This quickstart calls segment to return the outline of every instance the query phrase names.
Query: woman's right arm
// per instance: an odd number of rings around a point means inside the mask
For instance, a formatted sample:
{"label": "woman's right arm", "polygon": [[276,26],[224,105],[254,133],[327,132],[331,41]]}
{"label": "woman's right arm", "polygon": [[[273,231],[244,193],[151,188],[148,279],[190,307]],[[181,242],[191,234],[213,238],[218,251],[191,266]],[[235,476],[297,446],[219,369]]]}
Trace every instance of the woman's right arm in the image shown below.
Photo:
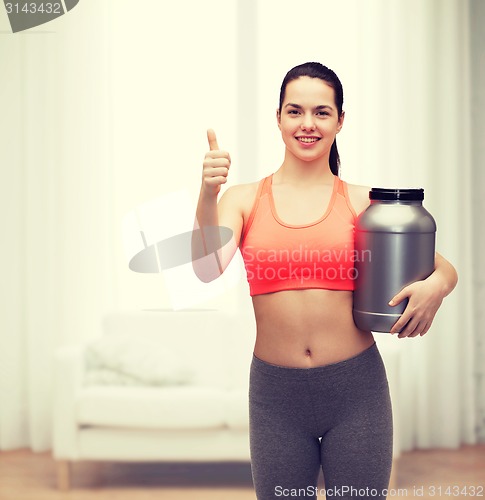
{"label": "woman's right arm", "polygon": [[238,186],[227,189],[218,204],[217,200],[222,184],[226,183],[231,161],[229,153],[219,149],[214,131],[209,129],[207,133],[210,150],[206,155],[204,160],[201,186],[192,238],[192,258],[193,268],[198,277],[206,283],[219,277],[226,268],[237,250],[243,225],[243,218]]}

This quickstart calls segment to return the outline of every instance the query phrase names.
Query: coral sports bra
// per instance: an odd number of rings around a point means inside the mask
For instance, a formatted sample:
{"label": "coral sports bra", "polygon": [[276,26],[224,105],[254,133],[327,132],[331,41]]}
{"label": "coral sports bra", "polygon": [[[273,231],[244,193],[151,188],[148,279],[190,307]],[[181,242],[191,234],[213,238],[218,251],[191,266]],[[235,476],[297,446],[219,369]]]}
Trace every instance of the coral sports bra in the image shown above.
{"label": "coral sports bra", "polygon": [[255,201],[241,238],[240,249],[245,265],[251,296],[287,290],[314,288],[337,290],[354,290],[355,266],[354,233],[356,214],[349,200],[347,184],[337,176],[334,177],[333,189],[328,207],[320,219],[314,222],[302,225],[294,225],[283,222],[276,213],[272,190],[273,173],[260,181]]}

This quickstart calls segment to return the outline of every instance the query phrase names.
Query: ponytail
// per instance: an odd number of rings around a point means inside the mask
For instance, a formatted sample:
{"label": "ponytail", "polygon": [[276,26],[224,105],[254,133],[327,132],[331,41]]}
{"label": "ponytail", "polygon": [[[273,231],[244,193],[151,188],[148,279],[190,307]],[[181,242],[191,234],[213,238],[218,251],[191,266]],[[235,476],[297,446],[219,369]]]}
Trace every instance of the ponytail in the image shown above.
{"label": "ponytail", "polygon": [[337,176],[339,175],[340,165],[340,159],[337,147],[336,139],[335,139],[331,147],[330,155],[329,157],[329,161],[330,169],[333,174]]}

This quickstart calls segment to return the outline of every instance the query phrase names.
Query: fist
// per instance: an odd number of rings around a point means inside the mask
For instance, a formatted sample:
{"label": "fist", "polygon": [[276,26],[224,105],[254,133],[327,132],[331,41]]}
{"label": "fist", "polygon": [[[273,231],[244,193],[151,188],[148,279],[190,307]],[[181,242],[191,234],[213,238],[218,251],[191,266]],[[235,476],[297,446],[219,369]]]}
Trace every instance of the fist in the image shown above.
{"label": "fist", "polygon": [[206,153],[203,164],[202,185],[202,189],[206,192],[217,196],[220,190],[222,184],[227,183],[227,177],[231,162],[230,156],[228,152],[219,149],[215,133],[212,129],[208,129],[207,135],[210,151]]}

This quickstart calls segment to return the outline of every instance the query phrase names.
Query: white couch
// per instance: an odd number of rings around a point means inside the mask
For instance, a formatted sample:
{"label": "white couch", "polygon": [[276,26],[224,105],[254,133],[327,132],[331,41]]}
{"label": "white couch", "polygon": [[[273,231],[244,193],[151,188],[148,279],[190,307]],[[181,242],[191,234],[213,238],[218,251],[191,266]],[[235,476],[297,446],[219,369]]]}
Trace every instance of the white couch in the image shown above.
{"label": "white couch", "polygon": [[[186,378],[182,377],[175,386],[169,379],[164,385],[126,385],[126,380],[109,386],[101,375],[98,384],[89,366],[87,354],[93,346],[93,342],[59,349],[55,357],[56,366],[53,432],[53,455],[58,464],[58,485],[61,490],[69,489],[71,463],[79,460],[134,461],[249,461],[248,416],[248,378],[255,333],[254,317],[208,310],[187,311],[156,311],[113,313],[103,319],[104,342],[125,343],[132,338],[138,351],[145,345],[146,357],[124,355],[130,366],[149,364],[163,382],[163,366],[164,362],[172,369],[178,363]],[[386,365],[393,399],[397,394],[398,352],[392,340],[378,335],[378,343]],[[398,441],[395,436],[395,456],[399,455]]]}

